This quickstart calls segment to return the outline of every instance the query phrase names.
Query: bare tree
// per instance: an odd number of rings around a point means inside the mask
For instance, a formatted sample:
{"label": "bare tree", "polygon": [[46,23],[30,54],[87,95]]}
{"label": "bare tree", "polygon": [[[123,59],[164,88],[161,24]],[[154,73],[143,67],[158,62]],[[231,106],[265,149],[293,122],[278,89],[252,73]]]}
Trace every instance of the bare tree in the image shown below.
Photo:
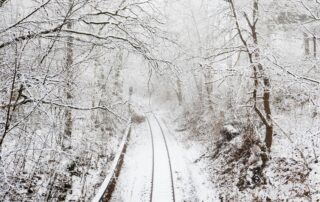
{"label": "bare tree", "polygon": [[[72,35],[67,37],[66,50],[66,63],[65,67],[66,77],[66,88],[65,86],[66,101],[69,105],[72,101],[73,95],[72,88],[73,76],[72,72],[73,58],[73,39]],[[70,139],[72,135],[72,128],[73,124],[72,117],[72,112],[70,108],[66,108],[65,113],[65,124],[63,138],[63,143],[62,147],[65,149],[71,147]],[[73,0],[69,0],[68,6],[71,13],[73,10],[74,6],[74,2]],[[70,18],[67,23],[66,28],[69,30],[73,29],[72,28],[72,22]]]}
{"label": "bare tree", "polygon": [[[8,6],[2,0],[0,18],[5,22],[0,25],[0,66],[6,68],[0,68],[0,142],[1,148],[0,177],[1,197],[10,200],[18,200],[28,197],[35,200],[64,200],[68,197],[77,197],[67,192],[75,185],[71,178],[82,172],[81,176],[82,188],[89,187],[84,183],[93,183],[85,180],[86,172],[93,167],[100,169],[100,164],[107,165],[113,151],[109,144],[118,141],[122,130],[127,122],[128,116],[127,107],[122,96],[122,75],[123,63],[127,53],[140,55],[148,61],[156,61],[151,48],[152,40],[165,37],[158,26],[160,22],[155,14],[157,12],[151,1],[114,0],[109,2],[102,1],[62,0],[54,1],[49,0],[41,2],[31,1],[26,1]],[[90,73],[95,60],[104,74],[98,76],[104,77],[99,80],[99,85],[89,85],[97,78],[91,78]],[[89,113],[94,113],[99,120],[104,119],[96,125],[85,116]],[[43,180],[45,188],[38,192],[38,185],[28,182],[36,182],[40,175]],[[15,194],[20,187],[25,187],[26,191],[20,195]],[[83,197],[88,200],[93,190],[89,190]],[[24,14],[18,12],[17,6],[23,7]],[[92,95],[96,101],[91,104],[89,99]],[[14,13],[13,18],[6,18],[9,13]],[[13,188],[10,184],[21,184]],[[116,87],[113,95],[111,89]],[[8,179],[7,174],[14,177]],[[108,76],[110,69],[112,74]]]}
{"label": "bare tree", "polygon": [[[258,0],[253,0],[252,15],[251,13],[252,18],[250,21],[249,16],[245,11],[243,14],[243,18],[245,19],[246,25],[249,29],[247,30],[250,34],[249,39],[245,37],[243,29],[240,25],[238,13],[234,0],[229,0],[230,8],[233,15],[236,28],[241,42],[244,47],[253,71],[254,88],[252,97],[253,101],[253,106],[254,110],[258,116],[265,126],[265,140],[266,146],[270,149],[272,144],[273,132],[273,125],[271,117],[271,110],[270,95],[271,85],[269,77],[266,72],[260,60],[260,49],[258,41],[258,35],[257,24],[259,20],[259,4]],[[264,112],[260,111],[259,100],[259,89],[261,85],[262,89],[263,108]]]}

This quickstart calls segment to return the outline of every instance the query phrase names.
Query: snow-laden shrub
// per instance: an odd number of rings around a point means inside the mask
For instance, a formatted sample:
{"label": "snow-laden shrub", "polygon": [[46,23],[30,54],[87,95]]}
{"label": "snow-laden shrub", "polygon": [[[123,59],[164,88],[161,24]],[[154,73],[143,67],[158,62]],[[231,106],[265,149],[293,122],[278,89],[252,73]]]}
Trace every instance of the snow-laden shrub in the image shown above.
{"label": "snow-laden shrub", "polygon": [[146,118],[145,116],[136,112],[133,112],[131,116],[131,120],[133,124],[134,123],[139,124],[144,122]]}
{"label": "snow-laden shrub", "polygon": [[224,125],[221,131],[220,130],[220,134],[224,137],[223,138],[228,141],[232,140],[232,139],[240,134],[240,130],[236,128],[232,125],[230,124],[226,124],[228,125]]}

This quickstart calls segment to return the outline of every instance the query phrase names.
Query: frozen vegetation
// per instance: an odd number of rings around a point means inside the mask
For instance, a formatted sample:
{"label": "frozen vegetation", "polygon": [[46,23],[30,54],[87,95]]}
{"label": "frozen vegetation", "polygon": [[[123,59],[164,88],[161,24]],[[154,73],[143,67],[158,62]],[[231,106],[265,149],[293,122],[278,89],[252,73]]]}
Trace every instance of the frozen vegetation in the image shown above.
{"label": "frozen vegetation", "polygon": [[0,0],[0,201],[89,201],[103,193],[105,201],[160,201],[221,202],[234,201],[320,201],[320,1],[313,0],[110,0]]}

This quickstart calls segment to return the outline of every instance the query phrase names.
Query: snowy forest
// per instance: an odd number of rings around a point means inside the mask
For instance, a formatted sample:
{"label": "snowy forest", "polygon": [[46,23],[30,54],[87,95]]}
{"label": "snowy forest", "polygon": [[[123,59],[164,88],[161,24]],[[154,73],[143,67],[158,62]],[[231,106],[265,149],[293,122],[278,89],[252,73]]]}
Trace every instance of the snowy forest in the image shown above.
{"label": "snowy forest", "polygon": [[0,201],[49,201],[176,202],[203,202],[300,201],[320,202],[320,58],[320,1],[316,0],[25,0],[0,0]]}

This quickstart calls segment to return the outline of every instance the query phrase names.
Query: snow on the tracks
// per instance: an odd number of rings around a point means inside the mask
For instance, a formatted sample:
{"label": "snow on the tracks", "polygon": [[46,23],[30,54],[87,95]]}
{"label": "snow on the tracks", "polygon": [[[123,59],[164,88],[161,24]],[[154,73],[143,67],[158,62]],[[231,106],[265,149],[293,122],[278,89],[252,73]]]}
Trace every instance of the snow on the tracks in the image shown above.
{"label": "snow on the tracks", "polygon": [[[147,121],[139,125],[133,127],[130,143],[124,161],[123,167],[117,182],[116,188],[111,200],[113,202],[119,201],[130,202],[139,202],[150,201],[152,173],[152,149],[150,129]],[[202,167],[197,164],[193,163],[195,157],[199,156],[199,151],[194,147],[187,149],[179,139],[170,124],[166,124],[170,121],[162,121],[163,116],[157,116],[163,130],[167,143],[171,162],[175,197],[175,201],[215,201],[216,197],[212,191],[212,187],[209,182],[207,176]],[[154,171],[152,199],[153,202],[168,202],[173,201],[173,194],[169,162],[165,144],[162,135],[161,129],[157,121],[152,115],[148,116],[154,140]]]}
{"label": "snow on the tracks", "polygon": [[148,127],[145,123],[137,126],[133,126],[129,146],[128,146],[126,155],[125,155],[123,167],[118,178],[116,188],[114,192],[110,201],[113,202],[117,202],[121,201],[128,202],[144,202],[149,201],[150,186],[151,172],[151,150],[150,137]]}
{"label": "snow on the tracks", "polygon": [[169,158],[167,152],[164,138],[163,137],[161,129],[155,118],[149,116],[150,124],[150,126],[152,130],[154,141],[154,174],[153,185],[152,202],[162,202],[164,201],[169,202],[173,201],[174,196],[173,195],[172,185],[171,178],[171,170],[169,162]]}

